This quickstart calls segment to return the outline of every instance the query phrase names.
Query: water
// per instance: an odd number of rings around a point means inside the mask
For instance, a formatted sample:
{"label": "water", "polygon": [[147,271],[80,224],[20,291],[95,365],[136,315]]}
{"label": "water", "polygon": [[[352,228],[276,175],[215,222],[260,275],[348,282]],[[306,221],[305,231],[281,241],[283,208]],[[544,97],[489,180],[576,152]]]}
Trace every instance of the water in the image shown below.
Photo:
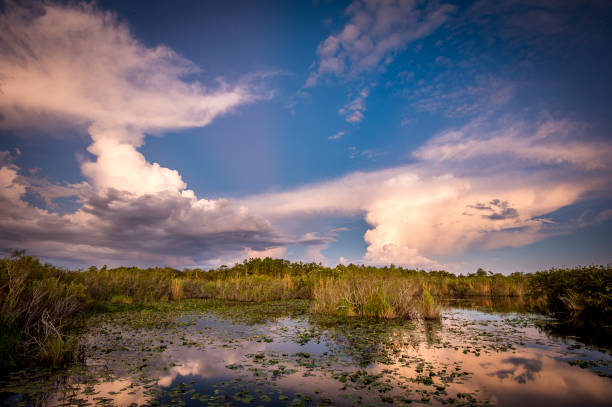
{"label": "water", "polygon": [[17,373],[0,384],[6,405],[211,405],[215,406],[236,405],[270,406],[291,405],[418,405],[577,406],[612,406],[612,355],[609,350],[583,344],[575,338],[549,335],[537,326],[547,321],[543,317],[519,312],[502,312],[453,306],[444,309],[441,322],[383,322],[356,320],[341,322],[310,318],[305,302],[258,306],[237,306],[208,302],[192,302],[189,309],[155,314],[121,313],[97,317],[92,320],[86,338],[85,364],[64,372],[26,371]]}

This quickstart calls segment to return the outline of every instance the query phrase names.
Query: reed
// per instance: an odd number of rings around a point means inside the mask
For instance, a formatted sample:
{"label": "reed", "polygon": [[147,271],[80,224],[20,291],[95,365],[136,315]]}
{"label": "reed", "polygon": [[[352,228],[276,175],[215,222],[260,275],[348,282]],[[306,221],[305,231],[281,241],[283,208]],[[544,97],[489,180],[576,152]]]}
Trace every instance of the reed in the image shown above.
{"label": "reed", "polygon": [[415,294],[419,289],[410,280],[393,278],[382,278],[378,276],[370,278],[360,274],[348,274],[337,277],[319,280],[314,288],[312,309],[313,313],[345,317],[355,316],[386,319],[401,318],[407,318],[411,319],[418,318],[418,311],[415,306],[414,299]]}
{"label": "reed", "polygon": [[67,272],[46,264],[42,264],[35,258],[22,255],[0,260],[0,347],[3,351],[0,355],[0,365],[5,367],[20,364],[25,358],[33,361],[48,362],[58,365],[71,359],[75,355],[78,345],[76,341],[69,338],[68,333],[78,322],[77,315],[86,303],[85,286],[71,281]]}
{"label": "reed", "polygon": [[425,319],[432,320],[436,320],[440,319],[441,313],[441,309],[440,305],[436,304],[433,297],[430,292],[425,288],[422,293],[421,306],[421,316]]}
{"label": "reed", "polygon": [[173,300],[180,300],[184,298],[184,281],[181,279],[177,278],[173,278],[171,281],[171,296]]}
{"label": "reed", "polygon": [[458,276],[444,271],[411,270],[393,266],[377,267],[350,264],[330,268],[314,263],[294,263],[278,259],[249,259],[230,267],[223,266],[212,270],[190,269],[118,267],[112,269],[91,267],[87,270],[71,271],[44,264],[34,257],[17,252],[10,257],[0,259],[0,367],[18,365],[24,361],[61,365],[78,353],[78,338],[73,333],[83,311],[110,310],[120,307],[194,298],[212,298],[245,302],[279,301],[293,299],[310,299],[313,314],[345,317],[424,319],[440,319],[440,301],[451,298],[475,298],[491,302],[518,296],[530,310],[554,314],[566,320],[609,324],[612,313],[612,269],[610,265],[547,270],[531,274],[516,273],[507,276],[478,269],[476,273]]}

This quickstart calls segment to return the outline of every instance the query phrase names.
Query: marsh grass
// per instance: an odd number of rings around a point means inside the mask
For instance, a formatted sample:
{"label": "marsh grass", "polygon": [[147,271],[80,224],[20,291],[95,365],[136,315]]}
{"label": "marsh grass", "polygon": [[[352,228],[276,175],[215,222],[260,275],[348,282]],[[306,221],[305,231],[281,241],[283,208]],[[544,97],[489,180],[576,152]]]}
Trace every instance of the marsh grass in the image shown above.
{"label": "marsh grass", "polygon": [[[71,271],[44,264],[34,257],[18,253],[11,257],[0,259],[0,366],[16,366],[26,361],[61,365],[78,353],[78,337],[73,334],[84,313],[125,311],[140,312],[138,307],[180,303],[194,299],[203,299],[239,302],[244,308],[250,303],[267,303],[272,301],[309,300],[311,314],[336,318],[417,319],[440,319],[440,302],[453,298],[474,298],[494,302],[518,296],[528,309],[555,314],[565,320],[609,324],[612,313],[612,270],[610,266],[584,267],[569,270],[557,269],[531,274],[516,273],[506,276],[481,270],[465,276],[438,271],[409,270],[393,266],[383,267],[344,265],[328,268],[316,263],[294,263],[278,259],[250,259],[230,267],[222,266],[213,270],[158,268],[117,267],[113,269],[92,267],[81,271]],[[145,312],[142,317],[146,319],[155,318]]]}
{"label": "marsh grass", "polygon": [[421,315],[423,319],[432,320],[436,320],[440,319],[441,313],[441,306],[438,304],[436,304],[434,299],[430,292],[425,288],[422,293],[421,306]]}
{"label": "marsh grass", "polygon": [[215,285],[216,290],[215,298],[227,300],[254,302],[261,302],[303,298],[310,296],[310,292],[309,288],[302,285],[302,279],[288,275],[274,277],[262,275],[253,275],[251,276],[237,276],[226,279],[216,280]]}
{"label": "marsh grass", "polygon": [[353,273],[337,277],[319,280],[314,289],[312,311],[319,314],[326,314],[341,317],[349,317],[354,316],[387,319],[402,318],[411,319],[418,318],[418,313],[413,300],[419,288],[407,280],[382,278],[382,276],[378,276],[367,278],[359,273]]}
{"label": "marsh grass", "polygon": [[110,298],[110,302],[113,304],[121,304],[128,305],[133,303],[133,298],[127,295],[114,295]]}
{"label": "marsh grass", "polygon": [[77,336],[64,334],[57,332],[46,337],[44,341],[40,344],[40,348],[38,355],[40,362],[48,364],[54,367],[65,367],[72,362],[78,359],[81,350],[79,340]]}
{"label": "marsh grass", "polygon": [[174,278],[171,281],[171,296],[173,300],[180,300],[184,298],[184,279]]}
{"label": "marsh grass", "polygon": [[77,315],[86,302],[85,286],[67,278],[67,272],[47,264],[41,264],[36,258],[17,254],[11,258],[0,260],[0,323],[1,333],[0,338],[2,353],[0,357],[0,365],[5,366],[19,365],[23,359],[31,359],[58,365],[71,360],[75,353],[77,343],[68,337],[67,332],[78,324]]}

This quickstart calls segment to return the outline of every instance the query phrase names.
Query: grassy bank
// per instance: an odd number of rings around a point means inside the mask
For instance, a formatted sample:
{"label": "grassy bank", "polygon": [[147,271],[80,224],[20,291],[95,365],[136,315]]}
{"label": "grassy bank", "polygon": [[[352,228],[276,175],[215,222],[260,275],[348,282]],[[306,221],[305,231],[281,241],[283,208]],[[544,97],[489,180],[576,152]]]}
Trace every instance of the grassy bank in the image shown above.
{"label": "grassy bank", "polygon": [[520,297],[533,309],[557,315],[566,320],[585,320],[608,324],[612,313],[612,269],[607,266],[545,271],[532,274],[517,273],[507,276],[480,270],[464,277],[441,271],[428,272],[394,267],[374,267],[350,265],[327,268],[315,263],[297,263],[276,259],[253,259],[228,267],[223,266],[214,270],[122,267],[112,269],[92,267],[86,270],[71,271],[44,264],[34,257],[16,253],[13,257],[0,259],[0,363],[3,367],[20,364],[26,361],[62,365],[78,356],[77,331],[83,316],[93,312],[105,312],[125,305],[154,304],[185,299],[204,298],[256,303],[294,299],[310,300],[312,314],[339,317],[435,319],[440,317],[440,301],[457,298],[498,299]]}

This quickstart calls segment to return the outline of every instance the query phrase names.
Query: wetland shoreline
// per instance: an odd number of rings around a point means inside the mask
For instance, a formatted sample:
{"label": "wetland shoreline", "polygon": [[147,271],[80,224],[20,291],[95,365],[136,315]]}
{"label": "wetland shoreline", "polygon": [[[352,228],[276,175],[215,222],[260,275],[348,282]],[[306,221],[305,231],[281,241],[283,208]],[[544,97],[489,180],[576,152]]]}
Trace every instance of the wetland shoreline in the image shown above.
{"label": "wetland shoreline", "polygon": [[311,300],[289,300],[258,303],[245,303],[214,299],[186,299],[178,301],[145,305],[118,305],[115,311],[91,314],[82,328],[82,361],[64,369],[28,368],[14,371],[0,381],[3,405],[56,405],[247,406],[251,405],[280,406],[423,405],[496,406],[579,405],[606,406],[612,394],[612,351],[608,348],[589,345],[572,336],[554,336],[539,327],[552,319],[541,315],[502,308],[496,311],[495,304],[464,301],[442,307],[440,320],[418,320],[367,318],[342,318],[311,313]]}
{"label": "wetland shoreline", "polygon": [[[377,405],[422,403],[426,405],[578,405],[585,400],[594,406],[607,404],[612,373],[612,350],[610,329],[612,269],[606,265],[505,276],[481,270],[463,277],[442,271],[409,270],[395,267],[338,266],[332,269],[315,263],[292,263],[284,260],[254,259],[214,270],[118,267],[71,271],[41,263],[37,258],[18,253],[0,260],[0,289],[2,293],[0,353],[4,376],[0,378],[0,398],[3,405],[268,405]],[[576,382],[587,391],[569,386],[561,394],[554,389]]]}
{"label": "wetland shoreline", "polygon": [[1,308],[0,363],[5,371],[30,364],[59,366],[67,366],[79,359],[79,330],[89,316],[128,307],[158,306],[163,307],[184,299],[211,299],[240,302],[244,304],[303,299],[310,301],[309,312],[320,317],[421,320],[425,319],[440,320],[441,304],[468,299],[498,304],[509,303],[517,310],[556,316],[558,327],[570,332],[574,326],[581,336],[588,337],[592,331],[606,342],[610,339],[612,308],[612,266],[581,267],[569,270],[555,269],[530,274],[516,273],[509,275],[496,274],[479,269],[476,273],[458,276],[444,271],[409,270],[398,267],[375,267],[351,265],[331,268],[314,263],[294,263],[279,259],[250,259],[230,267],[223,266],[213,270],[121,267],[112,269],[106,267],[72,271],[41,263],[37,258],[17,252],[10,257],[0,259],[0,274]]}

